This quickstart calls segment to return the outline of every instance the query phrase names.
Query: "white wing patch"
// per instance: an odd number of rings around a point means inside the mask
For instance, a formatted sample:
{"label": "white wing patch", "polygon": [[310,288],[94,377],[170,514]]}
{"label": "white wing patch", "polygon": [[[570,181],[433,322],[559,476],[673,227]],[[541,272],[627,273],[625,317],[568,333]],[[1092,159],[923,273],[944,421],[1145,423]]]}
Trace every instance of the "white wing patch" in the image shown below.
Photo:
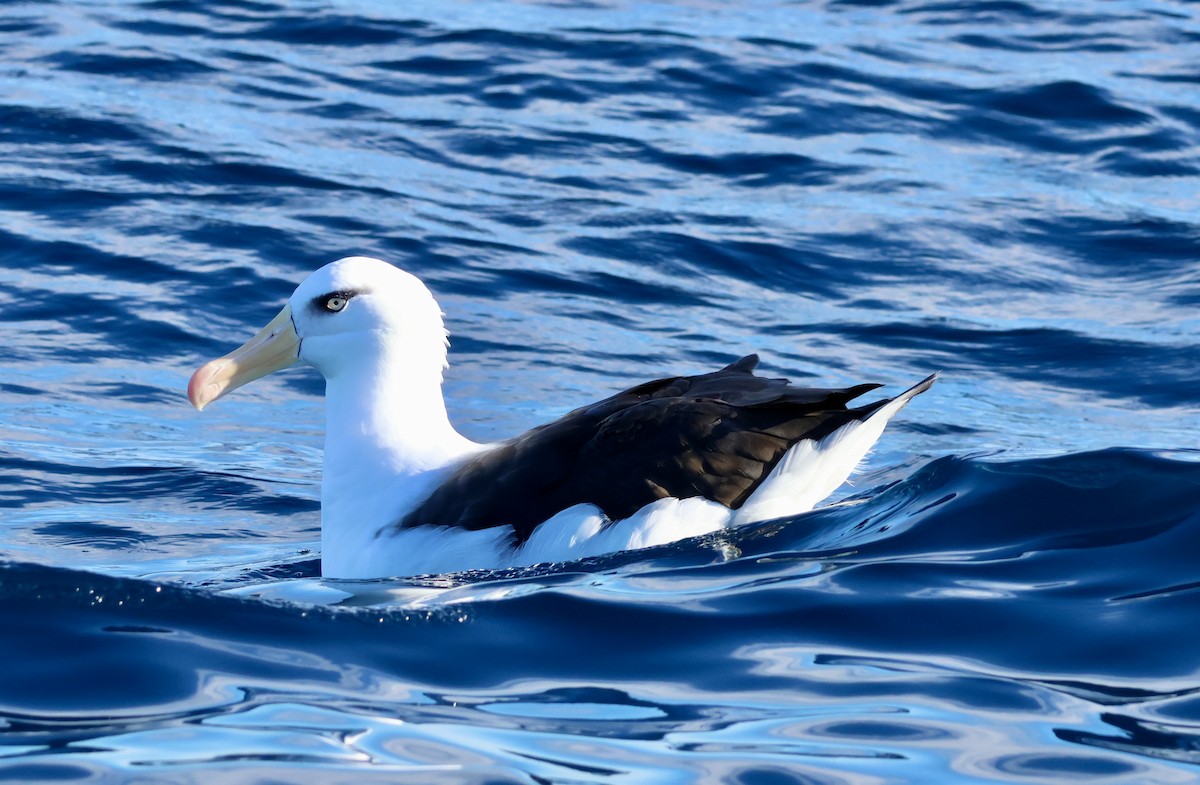
{"label": "white wing patch", "polygon": [[733,525],[792,516],[809,511],[839,487],[855,470],[881,436],[889,420],[917,394],[927,388],[932,379],[927,379],[894,399],[864,420],[847,423],[820,441],[802,440],[792,446],[764,481],[733,516]]}

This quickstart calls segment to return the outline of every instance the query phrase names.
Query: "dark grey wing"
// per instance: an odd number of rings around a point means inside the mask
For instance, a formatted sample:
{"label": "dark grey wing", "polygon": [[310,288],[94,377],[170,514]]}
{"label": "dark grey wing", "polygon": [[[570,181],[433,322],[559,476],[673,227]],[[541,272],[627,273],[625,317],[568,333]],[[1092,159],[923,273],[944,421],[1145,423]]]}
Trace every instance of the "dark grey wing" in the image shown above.
{"label": "dark grey wing", "polygon": [[737,509],[762,481],[791,445],[804,438],[819,439],[851,420],[863,418],[887,401],[848,410],[847,402],[878,386],[870,384],[835,390],[792,387],[786,380],[757,377],[752,373],[758,358],[752,354],[714,373],[652,381],[570,413],[466,462],[422,503],[400,522],[399,526],[448,525],[472,530],[511,525],[516,543],[525,541],[537,525],[565,508],[581,503],[595,504],[613,521],[629,516],[646,504],[664,497],[687,498],[701,496]]}

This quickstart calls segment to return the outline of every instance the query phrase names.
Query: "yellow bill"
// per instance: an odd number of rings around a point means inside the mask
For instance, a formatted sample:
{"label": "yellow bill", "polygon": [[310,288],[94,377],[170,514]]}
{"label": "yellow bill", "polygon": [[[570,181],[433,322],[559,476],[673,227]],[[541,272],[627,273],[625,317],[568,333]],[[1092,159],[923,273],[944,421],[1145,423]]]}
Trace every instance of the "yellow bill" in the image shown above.
{"label": "yellow bill", "polygon": [[301,341],[294,328],[290,304],[258,333],[238,349],[199,368],[192,376],[188,385],[188,398],[197,410],[203,410],[204,406],[229,392],[254,380],[296,363]]}

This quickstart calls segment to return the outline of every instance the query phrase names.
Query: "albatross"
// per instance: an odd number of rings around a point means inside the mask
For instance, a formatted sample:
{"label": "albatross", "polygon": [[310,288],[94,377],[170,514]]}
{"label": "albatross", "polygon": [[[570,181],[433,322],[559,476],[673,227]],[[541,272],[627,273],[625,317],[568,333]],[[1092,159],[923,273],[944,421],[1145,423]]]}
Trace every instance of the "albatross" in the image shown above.
{"label": "albatross", "polygon": [[240,348],[199,368],[190,379],[187,396],[198,410],[246,383],[296,363],[314,367],[326,380],[326,427],[321,499],[322,574],[326,577],[363,579],[509,567],[561,561],[662,544],[736,525],[808,512],[846,480],[881,435],[887,422],[910,400],[933,385],[936,373],[896,396],[856,406],[850,402],[881,385],[861,384],[842,389],[814,389],[755,375],[756,354],[713,372],[652,380],[579,408],[503,443],[478,444],[459,434],[449,420],[442,390],[449,344],[439,304],[419,278],[374,257],[347,257],[320,268],[303,281],[277,316]]}

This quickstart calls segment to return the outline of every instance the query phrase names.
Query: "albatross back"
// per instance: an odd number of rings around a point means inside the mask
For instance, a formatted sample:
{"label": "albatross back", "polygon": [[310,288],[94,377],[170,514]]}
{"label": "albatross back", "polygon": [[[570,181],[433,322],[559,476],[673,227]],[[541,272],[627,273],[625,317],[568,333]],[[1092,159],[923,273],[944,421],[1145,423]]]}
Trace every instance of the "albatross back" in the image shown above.
{"label": "albatross back", "polygon": [[[842,389],[798,388],[785,380],[755,376],[758,355],[749,355],[718,371],[698,376],[667,378],[645,383],[583,408],[470,459],[397,524],[400,529],[426,525],[452,526],[470,530],[511,526],[514,544],[524,543],[538,525],[560,511],[580,503],[594,504],[611,520],[622,520],[657,499],[703,497],[737,510],[764,481],[792,446],[806,439],[818,442],[847,424],[864,420],[894,399],[886,399],[855,408],[846,406],[851,400],[881,385],[864,384]],[[905,394],[908,398],[928,387],[930,379]]]}

